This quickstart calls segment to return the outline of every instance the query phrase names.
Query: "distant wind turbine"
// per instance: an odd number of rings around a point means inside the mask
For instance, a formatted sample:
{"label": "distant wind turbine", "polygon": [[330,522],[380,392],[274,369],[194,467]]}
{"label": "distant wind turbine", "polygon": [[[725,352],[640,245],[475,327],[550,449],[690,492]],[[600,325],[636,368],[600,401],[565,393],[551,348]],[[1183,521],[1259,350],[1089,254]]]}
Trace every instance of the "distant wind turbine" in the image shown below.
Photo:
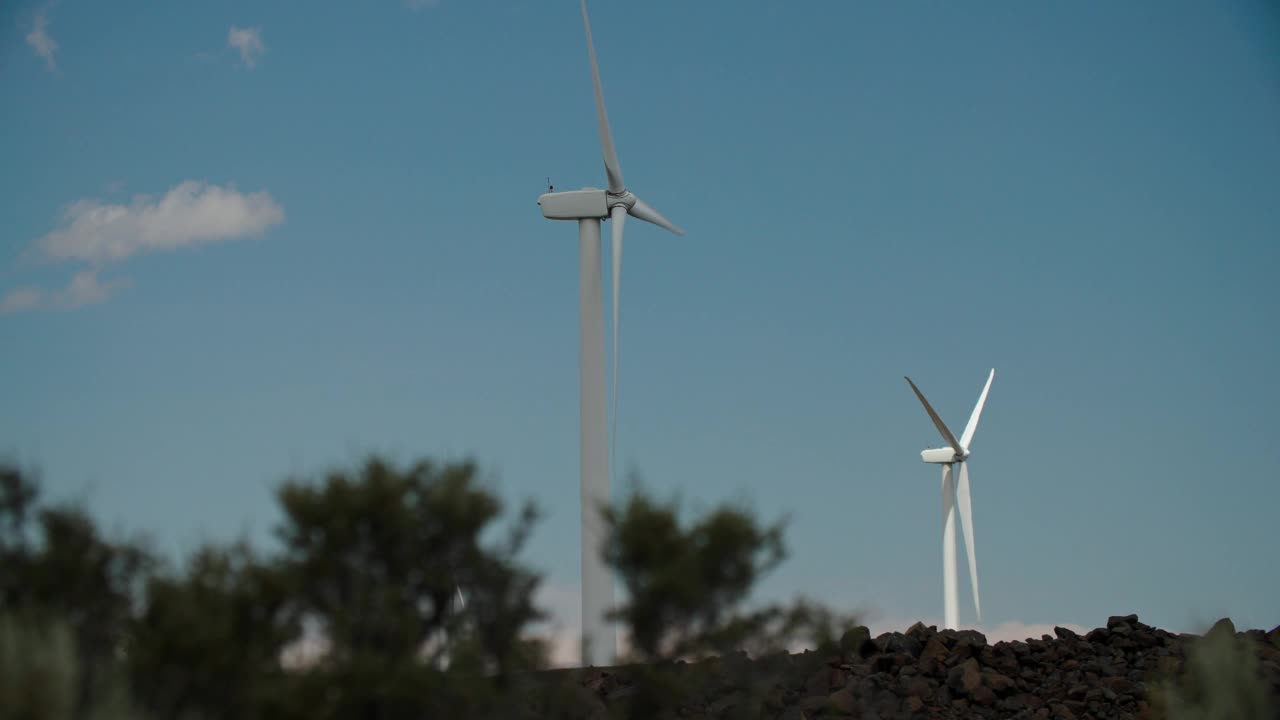
{"label": "distant wind turbine", "polygon": [[577,221],[579,234],[580,338],[580,427],[582,607],[582,665],[613,662],[616,655],[616,636],[605,616],[613,604],[613,577],[601,557],[604,529],[598,506],[609,501],[609,461],[606,414],[601,261],[601,221],[612,219],[613,321],[613,414],[616,429],[617,395],[619,286],[625,218],[629,215],[683,236],[683,231],[626,188],[607,117],[585,0],[581,0],[608,190],[588,188],[542,194],[537,200],[546,219]]}
{"label": "distant wind turbine", "polygon": [[[944,591],[944,629],[958,629],[958,599],[955,531],[955,504],[959,505],[962,527],[965,539],[973,597],[977,618],[981,622],[976,556],[967,463],[970,452],[970,446],[994,377],[992,369],[961,437],[958,441],[910,378],[905,378],[947,443],[949,447],[924,450],[920,455],[925,463],[942,464]],[[959,464],[959,485],[952,486],[952,464]]]}

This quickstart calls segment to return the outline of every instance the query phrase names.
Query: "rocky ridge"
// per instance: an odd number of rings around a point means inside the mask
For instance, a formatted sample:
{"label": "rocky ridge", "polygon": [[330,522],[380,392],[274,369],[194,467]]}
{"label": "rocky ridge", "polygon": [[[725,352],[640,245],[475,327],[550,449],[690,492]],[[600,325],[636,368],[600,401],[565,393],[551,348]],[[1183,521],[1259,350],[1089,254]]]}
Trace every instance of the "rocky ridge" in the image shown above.
{"label": "rocky ridge", "polygon": [[[750,715],[781,720],[852,717],[880,720],[895,718],[1024,718],[1064,720],[1151,717],[1151,683],[1183,673],[1191,643],[1201,636],[1172,633],[1140,623],[1136,615],[1109,617],[1106,626],[1081,635],[1058,626],[1053,636],[990,645],[978,631],[940,631],[918,623],[903,633],[886,633],[874,638],[864,626],[848,631],[837,648],[749,659],[744,654],[676,667],[678,672],[704,670],[696,694],[676,712],[682,718],[729,718],[753,704],[744,685],[756,687],[759,712]],[[635,692],[640,672],[626,666],[575,671],[575,683],[586,693],[585,717],[603,717],[608,710],[620,709]],[[1260,673],[1280,709],[1280,629],[1237,632],[1228,620],[1221,620],[1209,633],[1231,633],[1256,651]]]}

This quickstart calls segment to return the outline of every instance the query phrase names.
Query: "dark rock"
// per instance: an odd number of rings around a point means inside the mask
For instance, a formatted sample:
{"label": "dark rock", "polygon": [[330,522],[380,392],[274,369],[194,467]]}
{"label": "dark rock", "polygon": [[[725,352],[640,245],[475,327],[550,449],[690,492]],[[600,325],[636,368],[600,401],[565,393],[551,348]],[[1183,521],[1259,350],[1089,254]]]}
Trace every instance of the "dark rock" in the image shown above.
{"label": "dark rock", "polygon": [[1181,670],[1182,661],[1178,658],[1171,655],[1157,658],[1156,667],[1156,673],[1161,676],[1168,677],[1172,676]]}
{"label": "dark rock", "polygon": [[924,700],[928,700],[932,698],[934,694],[933,686],[927,680],[922,677],[915,677],[907,681],[900,684],[904,695],[907,697],[916,697]]}
{"label": "dark rock", "polygon": [[1236,632],[1234,625],[1229,618],[1222,618],[1215,623],[1206,634],[1206,637],[1217,634],[1226,634],[1234,636]]}
{"label": "dark rock", "polygon": [[1008,677],[998,672],[991,670],[985,670],[982,674],[982,681],[984,685],[990,688],[998,695],[1003,696],[1012,692],[1016,687],[1015,681]]}
{"label": "dark rock", "polygon": [[1031,709],[1029,701],[1031,696],[1024,693],[1020,693],[1004,699],[998,705],[999,709],[1010,712],[1016,712],[1024,710]]}
{"label": "dark rock", "polygon": [[1107,621],[1106,627],[1109,629],[1115,626],[1125,624],[1131,625],[1138,623],[1138,617],[1135,613],[1130,615],[1122,616],[1110,616]]}
{"label": "dark rock", "polygon": [[987,641],[985,635],[975,630],[960,630],[954,632],[957,639],[957,644],[961,644],[980,648],[987,645]]}
{"label": "dark rock", "polygon": [[925,644],[919,657],[919,663],[921,672],[928,675],[936,675],[940,673],[948,653],[948,649],[942,637],[939,633],[931,637]]}
{"label": "dark rock", "polygon": [[915,622],[906,632],[907,635],[917,640],[923,645],[932,635],[936,634],[936,626],[926,626],[921,622]]}
{"label": "dark rock", "polygon": [[988,666],[1002,673],[1010,675],[1015,675],[1018,671],[1019,665],[1017,656],[1014,653],[1008,646],[1003,646],[993,650],[993,659],[988,664]]}
{"label": "dark rock", "polygon": [[734,692],[722,697],[710,705],[708,709],[713,715],[719,715],[740,705],[745,701],[745,695],[742,691]]}
{"label": "dark rock", "polygon": [[845,688],[831,693],[828,699],[830,708],[838,712],[850,715],[854,714],[857,708],[857,701],[852,692],[849,688]]}
{"label": "dark rock", "polygon": [[891,653],[903,653],[913,658],[918,657],[923,647],[923,642],[913,636],[900,633],[893,633],[886,642],[884,651]]}
{"label": "dark rock", "polygon": [[831,675],[830,668],[822,667],[811,674],[803,685],[803,689],[810,695],[825,694],[830,692],[831,688]]}
{"label": "dark rock", "polygon": [[1100,685],[1119,695],[1136,695],[1141,694],[1142,690],[1138,685],[1126,678],[1122,677],[1107,677],[1100,680]]}
{"label": "dark rock", "polygon": [[814,714],[827,708],[830,700],[828,695],[810,695],[800,700],[799,706],[802,711],[807,714]]}
{"label": "dark rock", "polygon": [[990,706],[994,704],[996,700],[996,695],[992,689],[981,684],[974,688],[970,694],[972,701],[976,704],[982,706]]}
{"label": "dark rock", "polygon": [[840,640],[840,649],[843,655],[847,659],[868,657],[876,650],[868,628],[864,626],[855,626],[844,633]]}
{"label": "dark rock", "polygon": [[982,678],[980,666],[975,659],[969,658],[949,671],[947,678],[947,685],[958,694],[962,696],[970,695],[975,689],[981,685]]}
{"label": "dark rock", "polygon": [[1051,707],[1052,717],[1057,718],[1060,720],[1075,720],[1076,716],[1072,710],[1064,704],[1056,704]]}
{"label": "dark rock", "polygon": [[[1180,675],[1184,668],[1187,649],[1202,638],[1143,626],[1130,616],[1110,617],[1108,627],[1091,631],[1083,638],[1068,630],[1055,633],[1056,638],[990,645],[978,632],[937,631],[917,623],[907,633],[887,633],[874,640],[859,633],[845,637],[859,659],[846,663],[830,660],[825,653],[779,654],[752,660],[741,652],[698,663],[668,665],[673,671],[710,672],[700,687],[704,690],[662,717],[702,720],[739,714],[757,702],[765,717],[796,720],[826,717],[964,719],[1027,718],[1136,719],[1149,717],[1148,693],[1153,684]],[[640,682],[626,666],[579,671],[569,676],[582,695],[581,719],[598,718],[627,705]],[[1280,627],[1266,633],[1256,630],[1233,634],[1256,651],[1260,676],[1280,699]],[[1231,633],[1235,629],[1225,619],[1208,633]],[[873,650],[864,658],[860,655],[868,642]]]}
{"label": "dark rock", "polygon": [[1140,629],[1135,631],[1131,638],[1135,644],[1143,648],[1155,648],[1161,644],[1160,639],[1148,630]]}

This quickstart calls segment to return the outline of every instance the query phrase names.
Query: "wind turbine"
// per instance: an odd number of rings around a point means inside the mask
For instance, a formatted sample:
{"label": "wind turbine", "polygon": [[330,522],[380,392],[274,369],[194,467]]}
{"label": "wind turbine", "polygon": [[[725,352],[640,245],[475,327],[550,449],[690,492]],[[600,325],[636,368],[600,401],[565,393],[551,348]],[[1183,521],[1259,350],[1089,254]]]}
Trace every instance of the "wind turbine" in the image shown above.
{"label": "wind turbine", "polygon": [[616,654],[616,637],[605,615],[613,606],[614,581],[601,556],[604,528],[599,506],[609,501],[609,472],[605,392],[601,251],[601,221],[612,219],[613,321],[613,415],[616,430],[619,290],[624,225],[627,214],[683,236],[683,231],[630,191],[624,182],[607,117],[585,0],[580,0],[586,34],[608,190],[587,187],[579,190],[545,193],[537,200],[545,217],[553,220],[577,220],[579,240],[580,410],[581,534],[583,667],[597,662],[612,663]]}
{"label": "wind turbine", "polygon": [[[970,454],[970,446],[994,377],[992,369],[959,441],[941,419],[915,384],[907,377],[907,381],[947,443],[948,447],[925,450],[920,454],[924,463],[942,464],[944,589],[944,629],[958,629],[958,602],[955,531],[955,505],[959,507],[966,548],[975,609],[979,622],[981,617],[967,461]],[[958,484],[953,486],[952,466],[959,464]]]}

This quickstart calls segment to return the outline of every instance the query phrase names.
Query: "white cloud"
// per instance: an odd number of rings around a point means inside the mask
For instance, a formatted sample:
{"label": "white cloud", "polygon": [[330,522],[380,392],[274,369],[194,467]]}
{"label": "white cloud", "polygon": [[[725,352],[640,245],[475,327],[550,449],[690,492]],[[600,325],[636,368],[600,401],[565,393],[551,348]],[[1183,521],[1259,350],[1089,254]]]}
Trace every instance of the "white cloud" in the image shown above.
{"label": "white cloud", "polygon": [[261,27],[243,28],[231,26],[228,36],[228,45],[239,51],[242,62],[250,69],[254,67],[258,58],[266,50],[261,35]]}
{"label": "white cloud", "polygon": [[127,284],[124,280],[117,280],[104,283],[100,282],[96,270],[85,270],[76,274],[65,288],[53,291],[32,287],[20,287],[10,291],[0,301],[0,314],[12,314],[29,311],[52,309],[70,309],[102,302],[108,298],[111,293]]}
{"label": "white cloud", "polygon": [[26,42],[38,56],[45,60],[48,71],[57,70],[54,55],[59,45],[48,32],[47,13],[45,9],[40,9],[35,14],[31,31],[26,35]]}
{"label": "white cloud", "polygon": [[26,287],[19,287],[11,291],[0,300],[0,314],[9,314],[32,310],[39,308],[45,296],[44,291],[38,288]]}
{"label": "white cloud", "polygon": [[96,200],[79,200],[64,210],[61,227],[38,240],[35,246],[50,259],[96,262],[120,260],[140,252],[171,249],[198,244],[235,240],[264,233],[266,229],[284,221],[284,210],[267,192],[241,193],[232,186],[222,187],[197,181],[185,181],[172,188],[159,200],[146,196],[137,196],[130,205],[102,204]]}

